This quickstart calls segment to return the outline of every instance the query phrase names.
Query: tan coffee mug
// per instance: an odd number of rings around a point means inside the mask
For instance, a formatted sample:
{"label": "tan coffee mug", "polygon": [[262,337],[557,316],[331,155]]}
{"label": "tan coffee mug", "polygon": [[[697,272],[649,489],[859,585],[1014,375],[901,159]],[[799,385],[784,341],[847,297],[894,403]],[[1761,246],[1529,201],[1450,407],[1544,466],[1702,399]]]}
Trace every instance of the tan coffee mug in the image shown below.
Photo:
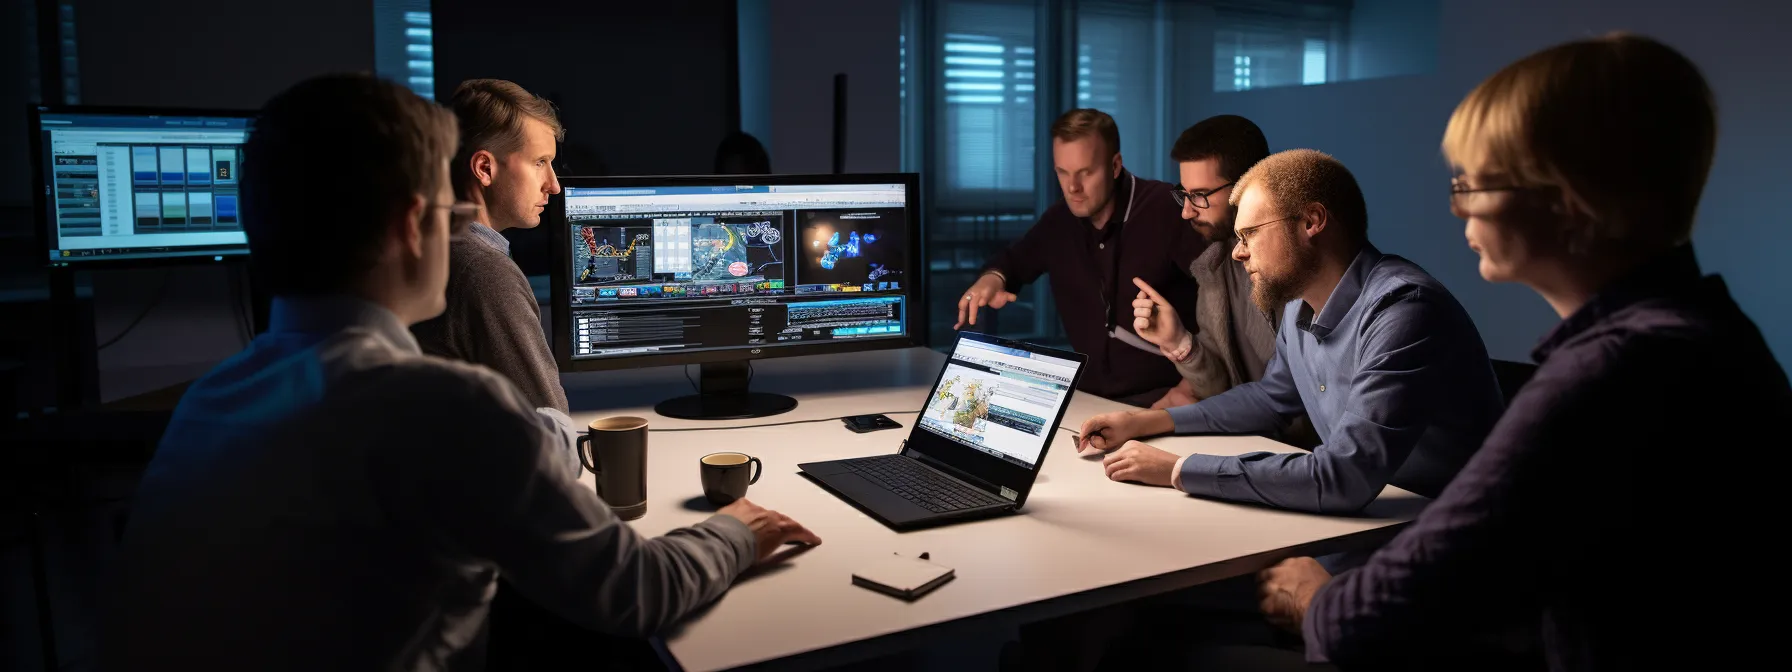
{"label": "tan coffee mug", "polygon": [[582,464],[594,474],[597,493],[620,519],[627,520],[637,519],[646,514],[647,502],[646,452],[648,437],[648,420],[627,415],[599,419],[589,424],[587,433],[578,438],[577,447]]}

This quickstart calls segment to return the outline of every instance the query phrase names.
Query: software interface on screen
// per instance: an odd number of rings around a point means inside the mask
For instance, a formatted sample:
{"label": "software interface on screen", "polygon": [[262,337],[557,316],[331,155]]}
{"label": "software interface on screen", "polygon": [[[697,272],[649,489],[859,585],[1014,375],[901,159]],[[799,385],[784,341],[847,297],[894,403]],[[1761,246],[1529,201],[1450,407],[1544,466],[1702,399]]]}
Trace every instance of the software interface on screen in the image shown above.
{"label": "software interface on screen", "polygon": [[765,348],[865,339],[906,338],[908,288],[915,279],[909,260],[905,186],[900,184],[855,184],[850,185],[567,188],[564,199],[571,243],[571,356],[575,360],[740,348]]}
{"label": "software interface on screen", "polygon": [[1048,434],[1069,396],[1079,366],[1075,361],[967,339],[959,341],[936,388],[932,392],[919,421],[922,429],[1021,467],[1033,469],[1050,438]]}
{"label": "software interface on screen", "polygon": [[39,129],[44,169],[51,261],[69,262],[90,260],[245,254],[247,249],[239,213],[238,188],[241,147],[249,131],[250,120],[238,117],[150,116],[45,112],[40,114]]}

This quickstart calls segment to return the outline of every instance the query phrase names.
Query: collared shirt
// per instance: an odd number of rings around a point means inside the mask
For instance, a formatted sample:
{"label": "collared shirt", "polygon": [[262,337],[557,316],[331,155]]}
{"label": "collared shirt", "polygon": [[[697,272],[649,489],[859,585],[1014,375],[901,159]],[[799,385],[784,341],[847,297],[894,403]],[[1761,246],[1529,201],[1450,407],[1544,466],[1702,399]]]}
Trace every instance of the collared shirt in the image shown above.
{"label": "collared shirt", "polygon": [[[1131,303],[1138,293],[1132,279],[1142,278],[1169,301],[1192,330],[1197,287],[1186,269],[1201,250],[1201,239],[1182,218],[1170,192],[1172,185],[1122,172],[1114,182],[1112,219],[1098,232],[1088,219],[1076,216],[1063,201],[1052,205],[1018,241],[991,257],[984,269],[999,271],[1006,280],[1006,291],[1017,292],[1043,275],[1049,275],[1051,296],[1072,349],[1089,356],[1078,388],[1084,392],[1137,405],[1151,405],[1180,380],[1180,374],[1162,353],[1132,332]],[[1007,317],[981,311],[978,328]]]}
{"label": "collared shirt", "polygon": [[1240,456],[1188,455],[1176,466],[1176,486],[1191,494],[1314,512],[1350,513],[1370,503],[1389,482],[1424,496],[1436,496],[1478,447],[1502,411],[1503,403],[1483,342],[1465,310],[1443,286],[1413,263],[1365,244],[1316,316],[1304,301],[1291,301],[1283,312],[1275,354],[1262,379],[1192,405],[1169,409],[1178,433],[1262,433],[1276,431],[1295,413],[1306,412],[1323,444],[1309,454],[1256,452]]}
{"label": "collared shirt", "polygon": [[465,670],[483,666],[483,620],[500,571],[530,600],[588,628],[635,636],[660,629],[719,595],[755,558],[755,538],[740,521],[723,515],[653,540],[640,537],[561,464],[559,434],[512,386],[488,369],[423,355],[403,323],[384,307],[351,298],[275,298],[268,332],[188,388],[140,485],[117,563],[116,585],[101,592],[111,600],[101,645],[105,669],[298,669]]}
{"label": "collared shirt", "polygon": [[497,231],[482,223],[475,222],[470,225],[468,232],[469,237],[485,244],[503,253],[508,256],[510,252],[510,243],[504,236]]}
{"label": "collared shirt", "polygon": [[[1721,277],[1702,276],[1689,245],[1643,267],[1611,286],[1554,328],[1533,353],[1540,365],[1468,466],[1420,516],[1359,569],[1337,575],[1316,594],[1302,624],[1309,658],[1349,664],[1471,656],[1478,635],[1519,626],[1541,634],[1544,657],[1554,670],[1731,669],[1752,668],[1782,629],[1775,618],[1746,613],[1782,604],[1776,569],[1761,575],[1747,550],[1778,537],[1783,520],[1785,421],[1792,417],[1792,386],[1755,325],[1732,300]],[[1770,568],[1778,567],[1778,555],[1761,556]]]}

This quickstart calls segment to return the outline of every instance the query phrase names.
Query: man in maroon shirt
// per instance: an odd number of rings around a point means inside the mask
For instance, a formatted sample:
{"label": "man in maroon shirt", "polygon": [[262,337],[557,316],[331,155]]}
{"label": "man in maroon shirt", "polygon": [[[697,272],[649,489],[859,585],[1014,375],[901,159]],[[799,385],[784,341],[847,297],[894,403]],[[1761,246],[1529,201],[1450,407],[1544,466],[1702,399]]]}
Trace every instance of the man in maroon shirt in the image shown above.
{"label": "man in maroon shirt", "polygon": [[1182,381],[1180,373],[1158,348],[1133,332],[1134,277],[1149,283],[1183,316],[1195,316],[1196,284],[1187,271],[1205,243],[1183,220],[1168,183],[1138,177],[1123,168],[1117,125],[1108,114],[1092,109],[1075,109],[1062,115],[1051,127],[1054,168],[1065,200],[1050,207],[1026,235],[987,262],[982,276],[958,299],[958,327],[975,326],[981,308],[999,309],[1016,299],[1016,292],[1043,274],[1050,276],[1051,289],[1071,347],[1089,357],[1080,386],[1083,391],[1140,406],[1149,406]]}

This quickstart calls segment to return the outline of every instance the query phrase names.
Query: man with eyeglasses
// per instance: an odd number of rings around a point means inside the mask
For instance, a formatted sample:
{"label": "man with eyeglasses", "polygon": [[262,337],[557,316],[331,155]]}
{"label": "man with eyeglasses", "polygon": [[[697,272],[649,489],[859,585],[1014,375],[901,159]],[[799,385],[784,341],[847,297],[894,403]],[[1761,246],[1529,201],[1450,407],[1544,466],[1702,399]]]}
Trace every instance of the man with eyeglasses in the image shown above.
{"label": "man with eyeglasses", "polygon": [[1205,247],[1189,268],[1199,287],[1194,315],[1195,329],[1185,328],[1179,311],[1143,278],[1132,279],[1139,292],[1133,302],[1135,331],[1174,363],[1185,380],[1151,407],[1157,409],[1185,405],[1218,395],[1240,384],[1260,379],[1275,348],[1275,323],[1250,301],[1251,282],[1242,265],[1231,259],[1236,209],[1226,200],[1237,179],[1269,153],[1267,141],[1257,125],[1242,116],[1220,114],[1185,129],[1171,149],[1172,158],[1178,162],[1181,183],[1169,192],[1182,215]]}
{"label": "man with eyeglasses", "polygon": [[[1090,419],[1082,427],[1082,449],[1110,451],[1103,464],[1110,479],[1176,488],[1199,496],[1329,514],[1352,514],[1373,501],[1388,483],[1434,498],[1479,446],[1504,408],[1482,339],[1465,310],[1442,285],[1411,261],[1379,252],[1367,239],[1367,207],[1353,175],[1336,159],[1314,150],[1290,150],[1266,157],[1237,181],[1228,199],[1237,207],[1236,245],[1232,255],[1251,277],[1253,302],[1266,313],[1280,316],[1275,352],[1262,378],[1195,404],[1168,409],[1104,414]],[[1133,439],[1163,434],[1260,433],[1271,431],[1299,412],[1309,415],[1321,443],[1309,452],[1254,453],[1238,456],[1174,455]]]}
{"label": "man with eyeglasses", "polygon": [[[1199,240],[1179,218],[1168,193],[1172,185],[1134,175],[1123,167],[1119,131],[1111,116],[1093,108],[1067,111],[1051,126],[1053,166],[1065,200],[1050,207],[1024,236],[989,260],[978,279],[957,299],[957,327],[978,326],[981,309],[1000,309],[1015,301],[1021,288],[1046,274],[1071,348],[1089,356],[1079,387],[1085,392],[1142,407],[1155,403],[1181,381],[1176,368],[1163,357],[1160,347],[1134,333],[1129,307],[1137,291],[1132,280],[1140,278],[1156,287],[1167,302],[1192,315],[1197,287],[1186,271],[1201,249]],[[991,316],[983,312],[984,327]]]}
{"label": "man with eyeglasses", "polygon": [[[261,110],[244,150],[243,208],[249,247],[273,297],[269,330],[187,389],[135,494],[132,516],[108,581],[97,668],[125,670],[462,670],[483,669],[486,613],[499,575],[556,613],[591,630],[636,637],[655,634],[719,597],[748,567],[773,557],[787,542],[820,543],[816,535],[782,515],[739,500],[703,521],[651,539],[637,533],[554,459],[564,450],[563,431],[510,382],[485,367],[424,355],[406,327],[443,311],[451,237],[471,226],[473,209],[455,202],[448,169],[459,138],[454,115],[399,85],[367,75],[332,75],[307,80],[276,96]],[[623,667],[613,649],[593,648],[603,669]]]}

